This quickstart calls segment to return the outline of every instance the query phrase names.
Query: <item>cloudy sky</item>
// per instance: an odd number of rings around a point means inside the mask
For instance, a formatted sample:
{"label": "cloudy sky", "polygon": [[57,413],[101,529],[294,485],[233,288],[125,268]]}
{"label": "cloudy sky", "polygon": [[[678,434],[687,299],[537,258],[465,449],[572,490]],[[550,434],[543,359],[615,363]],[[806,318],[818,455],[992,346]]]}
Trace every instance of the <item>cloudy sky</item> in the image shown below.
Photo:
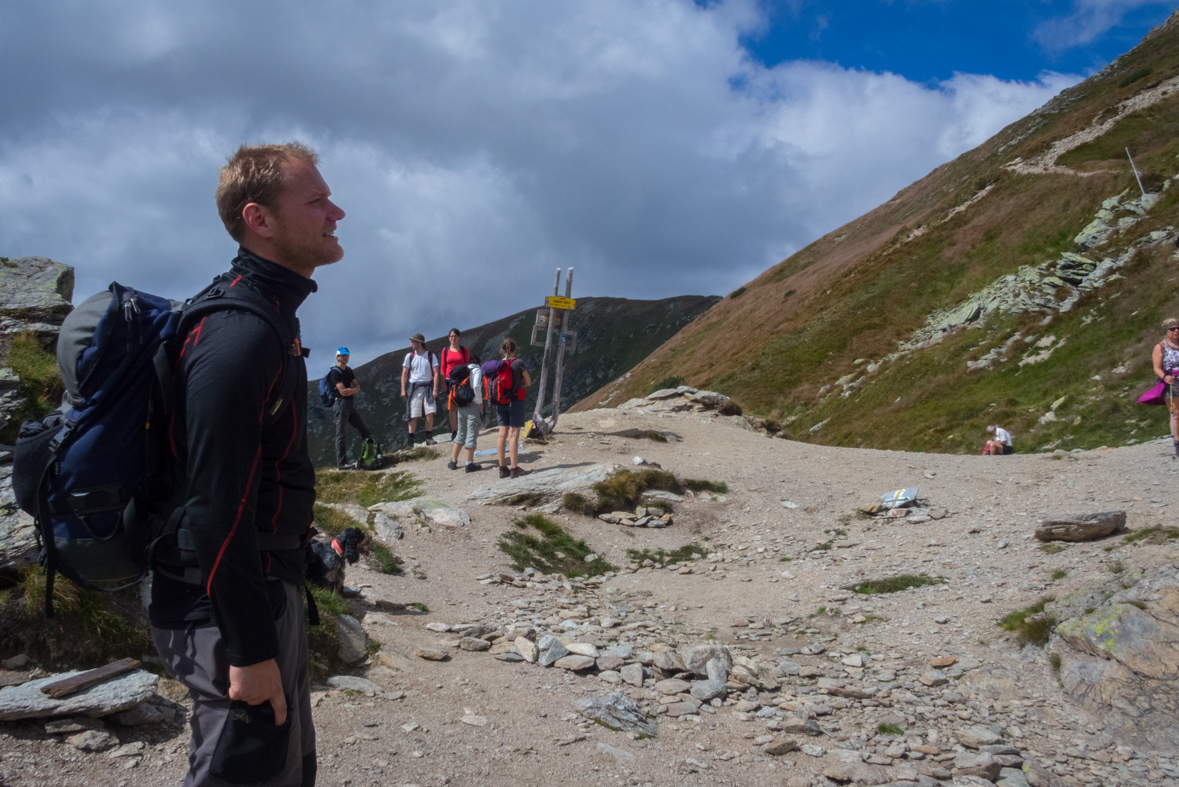
{"label": "cloudy sky", "polygon": [[0,256],[43,255],[77,267],[77,301],[115,280],[173,298],[189,296],[227,266],[236,248],[218,221],[213,201],[217,169],[240,143],[302,139],[322,153],[321,170],[347,215],[339,227],[345,260],[317,274],[320,290],[301,311],[306,345],[324,350],[347,343],[358,363],[405,343],[412,331],[434,337],[541,303],[557,266],[576,266],[575,294],[643,298],[726,293],[821,235],[890,198],[896,191],[1003,128],[1127,50],[1174,9],[1176,0],[721,0],[515,0],[367,0],[187,3],[46,0],[5,3],[0,13]]}

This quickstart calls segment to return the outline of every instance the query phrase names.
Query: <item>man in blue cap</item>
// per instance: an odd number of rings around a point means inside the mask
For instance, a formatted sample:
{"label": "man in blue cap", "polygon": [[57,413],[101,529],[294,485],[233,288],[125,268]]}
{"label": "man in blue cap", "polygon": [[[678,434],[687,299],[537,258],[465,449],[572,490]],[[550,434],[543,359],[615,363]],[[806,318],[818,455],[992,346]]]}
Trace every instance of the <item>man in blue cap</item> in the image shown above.
{"label": "man in blue cap", "polygon": [[353,371],[347,366],[350,355],[348,347],[338,347],[336,354],[336,366],[328,374],[328,383],[335,391],[337,397],[334,404],[335,430],[335,449],[338,469],[342,470],[355,469],[347,462],[346,441],[346,428],[349,423],[358,431],[363,439],[368,439],[371,433],[364,421],[355,408],[353,398],[361,389]]}

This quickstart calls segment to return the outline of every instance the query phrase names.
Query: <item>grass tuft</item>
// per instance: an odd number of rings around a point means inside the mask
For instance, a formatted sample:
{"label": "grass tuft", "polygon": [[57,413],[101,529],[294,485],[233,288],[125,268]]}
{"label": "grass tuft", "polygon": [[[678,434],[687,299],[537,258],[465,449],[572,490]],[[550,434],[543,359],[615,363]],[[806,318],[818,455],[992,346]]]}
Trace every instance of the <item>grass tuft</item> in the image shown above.
{"label": "grass tuft", "polygon": [[573,492],[565,494],[562,500],[562,504],[565,509],[571,512],[586,515],[594,515],[593,507],[583,495]]}
{"label": "grass tuft", "polygon": [[1058,569],[1052,572],[1051,578],[1054,580],[1059,580],[1064,578],[1068,576],[1068,570],[1064,569]]}
{"label": "grass tuft", "polygon": [[513,522],[521,532],[504,532],[497,542],[497,547],[509,557],[515,570],[522,571],[530,567],[547,574],[560,573],[568,577],[594,576],[616,569],[599,555],[592,562],[586,562],[585,557],[595,552],[582,540],[576,540],[555,523],[540,514],[532,514]]}
{"label": "grass tuft", "polygon": [[594,512],[603,513],[611,511],[632,510],[639,504],[643,492],[649,490],[660,490],[679,494],[684,488],[672,472],[653,469],[647,469],[636,472],[621,470],[606,480],[593,486],[599,500]]}
{"label": "grass tuft", "polygon": [[998,625],[1005,630],[1018,632],[1018,640],[1021,647],[1031,643],[1042,647],[1047,643],[1056,625],[1055,617],[1051,615],[1043,615],[1045,607],[1056,598],[1048,595],[1042,598],[1035,604],[1024,609],[1012,611],[998,621]]}
{"label": "grass tuft", "polygon": [[729,299],[734,300],[738,298],[746,292],[747,288],[744,286],[742,286],[733,291],[728,295]]}
{"label": "grass tuft", "polygon": [[1139,529],[1132,532],[1123,537],[1123,541],[1127,543],[1134,543],[1142,541],[1146,541],[1153,544],[1161,544],[1171,540],[1179,539],[1179,528],[1173,527],[1167,527],[1156,526],[1152,527]]}
{"label": "grass tuft", "polygon": [[57,368],[56,356],[53,352],[45,349],[34,333],[26,331],[16,335],[12,340],[9,351],[8,364],[20,379],[22,391],[26,400],[24,406],[15,413],[10,413],[9,426],[0,435],[5,443],[12,443],[22,421],[29,418],[42,418],[55,408],[61,400],[64,390]]}
{"label": "grass tuft", "polygon": [[694,492],[711,492],[719,494],[726,494],[730,491],[728,485],[724,482],[719,482],[700,479],[684,479],[683,484],[684,488]]}
{"label": "grass tuft", "polygon": [[1048,542],[1040,545],[1039,550],[1047,554],[1057,554],[1064,551],[1065,547],[1055,542]]}
{"label": "grass tuft", "polygon": [[934,578],[924,574],[916,575],[906,574],[893,577],[863,582],[849,588],[856,594],[883,594],[899,592],[913,588],[941,584],[945,581],[941,578]]}
{"label": "grass tuft", "polygon": [[877,726],[877,733],[886,736],[904,736],[904,731],[902,728],[894,724],[882,723]]}
{"label": "grass tuft", "polygon": [[366,508],[378,503],[402,501],[417,496],[420,482],[407,472],[366,472],[352,471],[342,472],[331,469],[321,469],[316,473],[317,501],[324,503],[354,503]]}
{"label": "grass tuft", "polygon": [[374,541],[369,544],[369,552],[377,564],[379,573],[398,576],[404,575],[404,570],[403,561],[397,556],[387,547],[379,542]]}
{"label": "grass tuft", "polygon": [[648,393],[654,393],[659,390],[672,389],[685,385],[685,379],[681,376],[668,376],[653,385]]}
{"label": "grass tuft", "polygon": [[690,543],[670,552],[660,548],[653,552],[649,549],[637,550],[627,550],[626,554],[632,562],[640,563],[649,560],[662,566],[701,559],[708,556],[709,552],[707,548],[695,543]]}

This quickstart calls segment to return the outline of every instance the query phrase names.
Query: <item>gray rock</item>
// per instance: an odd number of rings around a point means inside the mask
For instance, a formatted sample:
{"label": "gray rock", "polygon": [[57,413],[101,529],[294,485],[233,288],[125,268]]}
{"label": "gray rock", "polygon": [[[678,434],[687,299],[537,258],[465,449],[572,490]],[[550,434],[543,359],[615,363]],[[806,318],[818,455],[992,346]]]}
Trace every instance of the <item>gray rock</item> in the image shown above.
{"label": "gray rock", "polygon": [[693,715],[698,712],[698,706],[690,702],[676,702],[670,703],[666,706],[665,715],[673,718],[677,718],[682,716]]}
{"label": "gray rock", "polygon": [[799,717],[788,717],[780,723],[779,730],[784,733],[792,735],[802,735],[814,737],[818,737],[824,734],[818,723],[812,720],[797,718]]}
{"label": "gray rock", "polygon": [[813,744],[803,744],[799,747],[801,751],[809,756],[818,758],[825,756],[826,750],[821,746]]}
{"label": "gray rock", "polygon": [[90,752],[100,752],[112,748],[118,744],[118,740],[111,733],[100,730],[89,730],[69,737],[65,740],[68,744],[80,750]]}
{"label": "gray rock", "polygon": [[1035,537],[1041,541],[1066,541],[1073,542],[1093,540],[1124,531],[1126,524],[1126,511],[1113,511],[1084,513],[1072,515],[1058,515],[1042,518],[1035,532]]}
{"label": "gray rock", "polygon": [[839,783],[853,783],[857,785],[882,785],[892,780],[888,769],[882,766],[864,763],[839,763],[823,769],[823,775],[827,778]]}
{"label": "gray rock", "polygon": [[380,686],[364,678],[354,676],[342,675],[328,677],[327,683],[330,687],[340,690],[349,690],[364,693],[371,693],[375,695],[381,694],[383,690]]}
{"label": "gray rock", "polygon": [[107,756],[110,759],[114,759],[143,756],[147,744],[143,741],[134,741],[123,745],[109,752]]}
{"label": "gray rock", "polygon": [[45,725],[45,733],[50,734],[70,734],[92,730],[103,730],[106,726],[101,719],[85,717],[75,717],[73,718],[49,721]]}
{"label": "gray rock", "polygon": [[[0,568],[17,569],[36,560],[39,551],[36,540],[32,517],[17,507],[12,487],[12,464],[0,465]],[[15,393],[13,413],[23,406],[23,397]],[[0,413],[0,429],[7,421],[7,417]],[[6,669],[19,669],[16,667],[6,667]],[[0,409],[4,409],[1,401]]]}
{"label": "gray rock", "polygon": [[655,684],[654,689],[657,692],[664,695],[673,696],[679,694],[688,692],[692,686],[688,682],[678,679],[671,678],[659,681]]}
{"label": "gray rock", "polygon": [[345,614],[337,617],[338,630],[340,643],[339,648],[339,656],[344,663],[350,664],[360,661],[368,655],[367,646],[368,640],[367,635],[359,621],[350,615]]}
{"label": "gray rock", "polygon": [[726,670],[731,672],[733,665],[733,657],[726,646],[719,644],[706,644],[682,648],[679,654],[685,669],[702,678],[708,678],[708,662],[714,659]]}
{"label": "gray rock", "polygon": [[494,658],[501,661],[512,663],[522,663],[526,660],[518,653],[512,652],[509,652],[497,654]]}
{"label": "gray rock", "polygon": [[721,659],[713,658],[708,661],[706,665],[706,672],[709,681],[724,683],[729,679],[729,666]]}
{"label": "gray rock", "polygon": [[569,655],[569,652],[556,636],[546,635],[539,640],[538,645],[538,663],[546,667],[551,666],[559,659]]}
{"label": "gray rock", "polygon": [[799,749],[799,745],[795,740],[788,738],[778,738],[765,745],[763,752],[772,756],[780,756]]}
{"label": "gray rock", "polygon": [[670,651],[662,651],[653,654],[652,666],[661,671],[671,674],[685,671],[684,663],[680,656],[674,652]]}
{"label": "gray rock", "polygon": [[71,302],[74,286],[74,271],[72,267],[43,257],[33,257],[9,258],[0,268],[0,315],[26,323],[46,323],[59,326],[72,308]]}
{"label": "gray rock", "polygon": [[629,697],[619,692],[613,692],[607,695],[579,700],[576,704],[577,710],[585,717],[598,721],[613,730],[649,736],[656,736],[658,729],[657,723],[648,717]]}
{"label": "gray rock", "polygon": [[588,467],[542,469],[516,479],[504,480],[478,487],[468,495],[467,499],[483,505],[511,505],[522,499],[530,498],[541,504],[559,504],[566,493],[578,493],[591,500],[597,499],[593,486],[606,480],[621,468],[617,465],[601,464]]}
{"label": "gray rock", "polygon": [[680,392],[676,389],[661,389],[648,395],[646,399],[653,401],[668,399],[680,396]]}
{"label": "gray rock", "polygon": [[440,648],[416,648],[415,655],[422,659],[436,661],[444,661],[449,658],[449,654],[447,650]]}
{"label": "gray rock", "polygon": [[582,671],[595,667],[595,660],[591,657],[573,654],[562,657],[553,662],[553,666],[570,671]]}
{"label": "gray rock", "polygon": [[703,702],[706,702],[715,698],[723,698],[726,693],[725,682],[712,680],[692,681],[690,692],[693,697]]}
{"label": "gray rock", "polygon": [[925,685],[931,687],[942,686],[948,684],[948,679],[944,673],[939,670],[928,670],[920,676],[920,681]]}
{"label": "gray rock", "polygon": [[475,637],[465,636],[460,641],[459,646],[462,650],[467,651],[478,652],[488,650],[492,647],[489,641]]}
{"label": "gray rock", "polygon": [[1004,768],[1000,771],[1000,775],[996,785],[999,787],[1030,787],[1022,769],[1014,768]]}
{"label": "gray rock", "polygon": [[625,661],[620,657],[609,655],[600,656],[596,661],[596,666],[599,671],[619,671],[625,665]]}
{"label": "gray rock", "polygon": [[644,678],[643,665],[635,663],[626,665],[619,670],[622,680],[632,686],[642,687]]}
{"label": "gray rock", "polygon": [[142,726],[162,723],[165,719],[163,713],[156,707],[148,702],[144,702],[130,709],[113,714],[109,717],[122,726]]}
{"label": "gray rock", "polygon": [[515,648],[524,661],[531,663],[536,663],[538,656],[538,650],[536,644],[524,637],[518,637],[514,642]]}
{"label": "gray rock", "polygon": [[470,517],[466,511],[435,500],[421,497],[405,501],[377,503],[367,510],[382,514],[389,518],[404,521],[416,522],[426,525],[435,525],[454,528],[467,528],[470,524]]}
{"label": "gray rock", "polygon": [[27,654],[23,654],[23,653],[5,660],[0,665],[6,670],[19,670],[26,666],[30,660]]}
{"label": "gray rock", "polygon": [[68,715],[100,717],[128,709],[144,702],[151,697],[159,681],[157,676],[142,670],[137,670],[119,676],[80,692],[56,700],[40,691],[41,687],[53,682],[80,674],[80,671],[69,672],[27,682],[22,685],[0,689],[0,721]]}
{"label": "gray rock", "polygon": [[982,776],[970,774],[955,774],[951,783],[954,787],[991,787],[992,782]]}

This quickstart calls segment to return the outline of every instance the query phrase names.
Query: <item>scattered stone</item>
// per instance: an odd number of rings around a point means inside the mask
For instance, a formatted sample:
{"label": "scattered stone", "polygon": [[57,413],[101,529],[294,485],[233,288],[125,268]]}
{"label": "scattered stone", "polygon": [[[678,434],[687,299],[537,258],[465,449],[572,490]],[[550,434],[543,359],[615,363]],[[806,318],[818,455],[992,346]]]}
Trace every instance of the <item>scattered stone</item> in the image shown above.
{"label": "scattered stone", "polygon": [[802,719],[795,717],[788,717],[781,722],[780,731],[790,735],[802,735],[814,737],[822,736],[824,734],[817,722],[807,719]]}
{"label": "scattered stone", "polygon": [[475,637],[465,636],[460,641],[459,646],[462,650],[476,652],[488,650],[492,647],[489,641]]}
{"label": "scattered stone", "polygon": [[531,663],[536,663],[538,656],[538,650],[536,644],[526,638],[521,636],[515,640],[514,645],[517,651],[524,661]]}
{"label": "scattered stone", "polygon": [[383,689],[379,686],[371,681],[360,677],[344,675],[336,675],[328,678],[327,684],[333,688],[341,690],[350,690],[363,693],[377,695],[382,693]]}
{"label": "scattered stone", "polygon": [[932,659],[930,663],[933,668],[938,669],[946,668],[952,666],[957,662],[957,658],[952,656],[940,657]]}
{"label": "scattered stone", "polygon": [[425,625],[425,629],[439,633],[445,633],[450,631],[451,627],[445,623],[437,622],[430,622]]}
{"label": "scattered stone", "polygon": [[879,765],[864,763],[839,763],[828,767],[823,770],[823,775],[829,779],[841,784],[852,783],[859,785],[880,785],[888,783],[891,779],[888,769]]}
{"label": "scattered stone", "polygon": [[553,666],[570,671],[581,671],[589,669],[595,666],[595,660],[587,656],[573,654],[562,657],[553,662]]}
{"label": "scattered stone", "polygon": [[826,750],[821,746],[813,744],[802,744],[799,749],[805,754],[812,757],[819,758],[825,756]]}
{"label": "scattered stone", "polygon": [[725,685],[725,681],[708,680],[692,682],[690,692],[693,697],[702,702],[707,702],[713,699],[723,698],[727,691]]}
{"label": "scattered stone", "polygon": [[1002,743],[1003,739],[1001,735],[988,727],[980,725],[972,725],[955,730],[954,736],[966,746],[977,749],[983,746],[993,745]]}
{"label": "scattered stone", "polygon": [[52,735],[61,734],[70,734],[82,732],[89,730],[101,730],[105,728],[105,724],[101,719],[84,717],[76,717],[72,718],[50,721],[45,724],[45,732]]}
{"label": "scattered stone", "polygon": [[351,664],[359,661],[367,657],[368,653],[367,649],[368,637],[359,621],[351,615],[342,614],[337,617],[339,640],[339,658],[346,664]]}
{"label": "scattered stone", "polygon": [[68,744],[80,750],[90,752],[101,752],[118,745],[117,739],[111,733],[101,730],[89,730],[84,732],[70,736],[65,740]]}
{"label": "scattered stone", "polygon": [[625,664],[625,660],[620,657],[612,655],[600,656],[596,661],[597,669],[601,671],[620,671]]}
{"label": "scattered stone", "polygon": [[674,702],[665,706],[664,714],[673,718],[690,715],[695,715],[698,711],[698,706],[690,702]]}
{"label": "scattered stone", "polygon": [[1126,523],[1126,511],[1115,511],[1097,512],[1069,515],[1060,515],[1042,518],[1034,536],[1041,541],[1066,541],[1073,542],[1093,540],[1124,531]]}
{"label": "scattered stone", "polygon": [[23,653],[0,662],[0,665],[6,670],[19,670],[26,666],[30,661],[28,655]]}
{"label": "scattered stone", "polygon": [[626,665],[619,670],[620,675],[623,681],[628,684],[637,687],[643,686],[644,674],[643,667],[641,664],[633,663]]}
{"label": "scattered stone", "polygon": [[686,681],[672,678],[660,681],[655,684],[654,689],[657,692],[664,695],[672,696],[688,692],[691,688],[691,684]]}
{"label": "scattered stone", "polygon": [[593,645],[589,643],[570,643],[566,645],[566,649],[572,654],[584,656],[596,659],[600,654],[597,648]]}
{"label": "scattered stone", "polygon": [[708,677],[708,661],[715,659],[728,671],[732,672],[733,662],[733,657],[726,646],[719,644],[706,644],[683,648],[679,654],[682,658],[683,669],[691,672],[699,677]]}
{"label": "scattered stone", "polygon": [[444,649],[426,648],[416,648],[415,655],[422,659],[436,661],[444,661],[448,659],[449,655],[448,651]]}
{"label": "scattered stone", "polygon": [[546,635],[540,639],[537,645],[539,653],[538,658],[538,663],[546,667],[551,666],[559,659],[569,655],[569,652],[556,636]]}
{"label": "scattered stone", "polygon": [[138,757],[144,754],[147,744],[143,741],[135,741],[120,746],[109,752],[107,758],[114,759],[133,757]]}
{"label": "scattered stone", "polygon": [[124,726],[140,726],[158,724],[164,721],[164,716],[158,708],[148,702],[144,702],[128,710],[112,714],[111,718],[117,723]]}
{"label": "scattered stone", "polygon": [[466,715],[460,719],[461,723],[476,727],[485,727],[488,723],[488,719],[484,717],[476,715]]}
{"label": "scattered stone", "polygon": [[85,690],[58,699],[48,696],[40,690],[42,686],[80,674],[81,671],[63,673],[27,682],[21,685],[0,689],[0,721],[68,715],[99,717],[126,710],[144,702],[151,697],[159,681],[157,676],[142,670],[136,670],[116,677]]}
{"label": "scattered stone", "polygon": [[576,704],[577,709],[583,716],[600,722],[611,729],[649,736],[657,735],[658,728],[657,723],[648,717],[629,697],[619,692],[613,692],[607,695],[579,700]]}
{"label": "scattered stone", "polygon": [[765,753],[774,756],[780,756],[799,749],[799,745],[795,740],[788,738],[780,738],[771,742],[764,747]]}
{"label": "scattered stone", "polygon": [[920,676],[921,683],[930,687],[942,686],[948,684],[948,679],[945,674],[938,670],[931,670],[924,673]]}

